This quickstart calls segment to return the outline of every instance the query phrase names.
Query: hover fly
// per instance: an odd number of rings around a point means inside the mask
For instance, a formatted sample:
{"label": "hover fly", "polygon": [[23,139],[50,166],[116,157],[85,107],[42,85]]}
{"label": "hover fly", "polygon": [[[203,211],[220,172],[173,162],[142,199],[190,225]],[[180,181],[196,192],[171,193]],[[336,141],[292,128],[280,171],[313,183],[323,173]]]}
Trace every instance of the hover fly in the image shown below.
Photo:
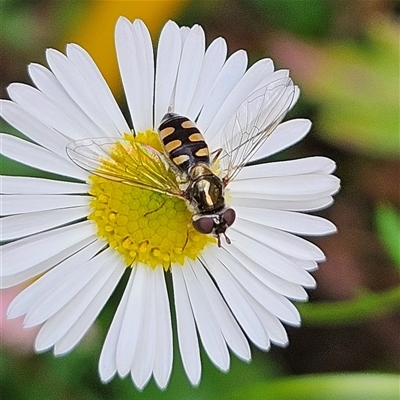
{"label": "hover fly", "polygon": [[[209,148],[203,135],[192,120],[186,117],[173,112],[171,107],[162,119],[158,128],[159,137],[164,149],[163,153],[149,146],[119,138],[99,138],[74,141],[67,145],[67,154],[74,163],[92,174],[108,179],[181,198],[188,202],[193,211],[192,222],[194,228],[201,233],[215,235],[221,247],[221,234],[225,237],[227,244],[231,243],[225,232],[235,222],[236,214],[234,210],[226,206],[225,197],[225,189],[251,159],[283,119],[293,103],[297,88],[288,76],[257,88],[236,110],[223,129],[223,138],[216,151],[210,154]],[[214,174],[215,166],[219,164],[222,174]]]}

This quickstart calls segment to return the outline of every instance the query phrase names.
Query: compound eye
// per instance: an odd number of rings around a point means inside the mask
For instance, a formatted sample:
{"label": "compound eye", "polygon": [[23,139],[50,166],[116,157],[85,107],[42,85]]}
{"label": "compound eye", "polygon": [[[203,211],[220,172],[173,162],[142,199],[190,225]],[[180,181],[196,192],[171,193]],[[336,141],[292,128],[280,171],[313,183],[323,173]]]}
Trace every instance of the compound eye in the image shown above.
{"label": "compound eye", "polygon": [[236,214],[234,210],[230,208],[225,211],[224,210],[223,217],[222,215],[224,221],[225,221],[228,226],[231,226],[234,222],[236,218]]}
{"label": "compound eye", "polygon": [[193,223],[193,227],[199,232],[204,234],[208,234],[212,232],[214,228],[214,219],[211,217],[201,217],[191,223]]}

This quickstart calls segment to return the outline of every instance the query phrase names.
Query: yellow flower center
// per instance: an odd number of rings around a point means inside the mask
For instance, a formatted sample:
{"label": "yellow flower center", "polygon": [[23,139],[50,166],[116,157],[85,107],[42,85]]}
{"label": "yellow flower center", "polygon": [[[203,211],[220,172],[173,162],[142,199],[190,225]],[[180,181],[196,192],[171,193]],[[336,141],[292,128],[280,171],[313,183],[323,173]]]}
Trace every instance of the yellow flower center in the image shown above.
{"label": "yellow flower center", "polygon": [[[192,225],[192,213],[188,207],[188,203],[183,199],[158,191],[149,190],[133,184],[125,183],[91,174],[90,181],[92,186],[89,192],[93,197],[90,204],[92,211],[88,218],[96,224],[98,236],[106,240],[108,244],[122,255],[127,266],[133,266],[137,263],[143,263],[154,268],[160,264],[167,270],[171,264],[176,262],[183,265],[187,257],[194,259],[200,254],[207,244],[216,243],[215,238],[197,232]],[[142,168],[145,161],[145,168],[162,172],[166,167],[162,165],[152,165],[152,163],[161,163],[156,159],[132,156],[135,142],[145,145],[162,152],[162,147],[157,134],[151,130],[134,136],[126,134],[125,138],[129,148],[124,147],[124,151],[119,151],[117,145],[109,151],[114,156],[113,160],[118,162],[117,171],[125,171],[125,165],[129,165],[131,171]],[[171,175],[176,182],[176,175],[170,170],[163,172]],[[100,171],[109,170],[106,165],[104,168],[100,167]]]}

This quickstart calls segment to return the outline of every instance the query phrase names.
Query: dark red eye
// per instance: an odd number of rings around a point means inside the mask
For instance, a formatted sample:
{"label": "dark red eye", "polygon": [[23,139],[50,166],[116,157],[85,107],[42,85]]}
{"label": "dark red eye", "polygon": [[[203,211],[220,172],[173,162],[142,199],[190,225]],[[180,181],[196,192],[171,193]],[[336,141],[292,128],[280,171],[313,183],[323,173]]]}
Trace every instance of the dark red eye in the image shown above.
{"label": "dark red eye", "polygon": [[199,232],[204,234],[208,234],[212,232],[214,228],[214,219],[211,217],[201,217],[196,220],[193,221],[193,227]]}
{"label": "dark red eye", "polygon": [[236,218],[236,214],[234,210],[229,208],[224,212],[222,217],[225,222],[226,222],[227,226],[231,226],[234,222]]}

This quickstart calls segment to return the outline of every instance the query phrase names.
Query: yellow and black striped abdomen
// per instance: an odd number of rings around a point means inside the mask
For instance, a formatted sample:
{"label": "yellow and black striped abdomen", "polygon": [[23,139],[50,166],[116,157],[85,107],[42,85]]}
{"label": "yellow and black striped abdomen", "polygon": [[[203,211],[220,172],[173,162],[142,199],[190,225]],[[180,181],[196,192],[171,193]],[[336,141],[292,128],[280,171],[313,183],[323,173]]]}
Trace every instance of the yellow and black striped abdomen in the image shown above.
{"label": "yellow and black striped abdomen", "polygon": [[167,113],[163,118],[158,129],[161,141],[162,141],[164,148],[170,159],[178,168],[182,172],[187,173],[190,168],[199,163],[210,165],[209,150],[203,136],[193,122],[187,118],[174,113]]}

